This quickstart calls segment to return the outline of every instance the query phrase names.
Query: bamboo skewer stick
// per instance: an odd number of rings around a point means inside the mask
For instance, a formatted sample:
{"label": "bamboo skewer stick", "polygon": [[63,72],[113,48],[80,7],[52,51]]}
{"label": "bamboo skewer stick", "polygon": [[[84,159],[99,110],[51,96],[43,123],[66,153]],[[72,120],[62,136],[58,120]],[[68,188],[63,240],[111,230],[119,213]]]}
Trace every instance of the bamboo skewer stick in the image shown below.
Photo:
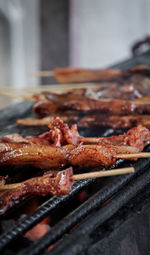
{"label": "bamboo skewer stick", "polygon": [[20,187],[22,183],[16,183],[12,184],[8,184],[4,185],[6,184],[0,185],[0,191],[3,190],[7,190],[14,189]]}
{"label": "bamboo skewer stick", "polygon": [[80,174],[73,175],[73,180],[79,180],[91,178],[97,178],[111,176],[117,175],[121,175],[125,174],[134,173],[134,168],[132,167],[127,167],[129,168],[116,169],[103,171],[93,172],[88,173]]}
{"label": "bamboo skewer stick", "polygon": [[[31,72],[28,74],[40,77],[53,77],[57,78],[57,73],[55,73],[55,70],[58,68],[54,68],[53,70],[43,70]],[[136,73],[139,69],[139,71],[141,70],[145,70],[149,71],[149,67],[145,65],[139,65],[133,68],[128,69],[130,70],[118,70],[120,69],[116,70],[116,71],[120,72],[121,78],[126,72],[127,71],[131,73],[129,74]],[[115,72],[115,69],[93,69],[77,68],[73,68],[73,74],[75,70],[79,70],[83,71],[83,73],[99,72],[103,77],[102,73],[104,72],[104,73],[108,71],[109,72],[110,70],[114,70]],[[63,75],[65,75],[65,72],[66,68],[62,68],[64,67],[60,68],[57,69],[60,69],[60,71],[64,71]],[[70,73],[66,73],[66,76],[70,75],[68,74]],[[105,78],[106,80],[107,78],[107,77]],[[108,76],[109,79],[109,74]],[[105,74],[104,76],[106,76]],[[58,74],[59,76],[59,73]]]}
{"label": "bamboo skewer stick", "polygon": [[43,71],[31,72],[30,75],[35,75],[41,77],[53,77],[54,75],[54,71],[50,70],[45,70]]}
{"label": "bamboo skewer stick", "polygon": [[35,99],[30,95],[25,95],[17,94],[13,93],[13,94],[8,92],[4,92],[0,91],[0,96],[5,96],[10,98],[19,99],[23,99],[29,101],[33,101],[34,103]]}
{"label": "bamboo skewer stick", "polygon": [[47,91],[57,93],[61,93],[70,91],[74,89],[83,89],[81,88],[94,89],[99,88],[99,85],[97,84],[90,84],[78,85],[74,84],[76,85],[70,85],[69,87],[65,85],[64,86],[54,85],[50,85],[41,87],[33,88],[27,88],[26,91],[29,92],[35,93],[39,93],[43,91]]}
{"label": "bamboo skewer stick", "polygon": [[115,155],[115,158],[124,159],[140,158],[149,158],[150,156],[150,152],[142,152],[138,153],[126,154],[119,154]]}
{"label": "bamboo skewer stick", "polygon": [[[129,167],[127,168],[117,169],[109,170],[94,172],[79,174],[74,175],[69,178],[73,179],[74,181],[77,180],[81,180],[91,178],[97,178],[113,176],[118,175],[122,175],[132,173],[134,173],[134,169],[133,167]],[[24,183],[7,184],[6,185],[2,183],[1,185],[0,183],[0,191],[5,190],[15,189],[21,186]]]}
{"label": "bamboo skewer stick", "polygon": [[25,91],[30,92],[34,92],[36,93],[44,90],[45,91],[56,91],[60,92],[65,91],[70,91],[71,89],[82,88],[95,88],[103,86],[107,83],[100,84],[96,83],[81,83],[75,84],[77,83],[71,83],[73,84],[69,84],[69,86],[64,84],[60,86],[59,84],[52,84],[42,85],[38,85],[38,87],[28,87],[19,89],[8,87],[0,86],[0,91],[9,91],[7,92],[14,91],[20,91],[24,92]]}
{"label": "bamboo skewer stick", "polygon": [[[91,144],[96,144],[104,141],[105,139],[106,138],[107,140],[107,137],[86,137],[79,136],[78,139],[78,141]],[[119,148],[125,149],[125,148],[130,151],[130,147],[131,149],[131,151],[136,148],[134,146],[130,146],[124,145],[126,146],[116,146]],[[150,141],[150,137],[147,137],[147,142]],[[145,122],[148,123],[150,124],[150,122]]]}

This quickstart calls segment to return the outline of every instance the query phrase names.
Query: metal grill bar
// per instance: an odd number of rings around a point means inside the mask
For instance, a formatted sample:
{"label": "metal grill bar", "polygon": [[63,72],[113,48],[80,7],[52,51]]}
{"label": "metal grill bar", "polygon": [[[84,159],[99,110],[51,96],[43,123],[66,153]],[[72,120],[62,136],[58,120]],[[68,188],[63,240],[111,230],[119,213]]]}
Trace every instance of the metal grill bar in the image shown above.
{"label": "metal grill bar", "polygon": [[149,184],[150,184],[150,173],[148,169],[147,171],[142,174],[136,178],[136,179],[129,183],[107,204],[101,208],[100,207],[99,211],[94,214],[90,217],[89,216],[88,221],[87,221],[83,223],[69,235],[68,235],[61,240],[58,245],[51,250],[50,252],[46,252],[45,255],[68,255],[73,254],[71,255],[83,254],[90,245],[92,241],[92,239],[90,236],[95,229],[100,226],[109,219],[124,205],[130,200],[140,191]]}
{"label": "metal grill bar", "polygon": [[18,222],[18,223],[3,234],[0,237],[0,251],[13,240],[19,236],[21,234],[23,234],[30,229],[53,211],[57,209],[59,207],[63,205],[70,200],[77,194],[80,192],[95,181],[94,179],[89,179],[87,180],[76,182],[72,190],[69,194],[69,195],[53,197],[40,206],[36,211],[22,220]]}
{"label": "metal grill bar", "polygon": [[[81,181],[75,183],[72,190],[68,195],[64,196],[60,196],[54,197],[50,199],[43,204],[34,212],[29,216],[27,216],[23,219],[19,221],[18,222],[18,223],[3,234],[0,237],[0,251],[4,249],[4,247],[8,245],[11,241],[18,237],[20,234],[24,234],[26,232],[43,219],[58,207],[60,207],[73,198],[73,197],[95,181],[94,179],[90,179]],[[101,135],[103,136],[107,136],[107,131],[106,131]],[[116,167],[121,164],[118,160],[115,167]],[[113,129],[111,133],[114,133]]]}
{"label": "metal grill bar", "polygon": [[69,230],[76,224],[100,206],[108,199],[110,198],[117,192],[126,184],[131,180],[137,176],[142,171],[148,167],[150,163],[150,159],[146,159],[143,161],[144,160],[139,160],[139,162],[135,164],[135,168],[136,170],[135,174],[123,176],[121,176],[117,178],[111,178],[113,179],[112,183],[111,180],[108,185],[107,185],[90,198],[83,204],[75,210],[72,212],[62,220],[55,226],[52,229],[52,230],[45,235],[37,241],[36,241],[27,249],[20,253],[20,255],[26,255],[24,254],[32,255],[41,254],[41,252],[45,250],[48,246],[57,241],[65,233]]}
{"label": "metal grill bar", "polygon": [[[0,251],[4,249],[11,241],[15,239],[20,235],[25,233],[26,232],[52,212],[63,205],[71,200],[75,195],[79,193],[88,186],[96,181],[95,179],[87,179],[89,180],[84,180],[76,182],[74,185],[72,190],[68,195],[64,196],[59,196],[53,197],[47,201],[43,204],[29,216],[27,216],[21,220],[14,226],[0,236]],[[122,161],[120,163],[119,160],[113,168],[119,166]]]}

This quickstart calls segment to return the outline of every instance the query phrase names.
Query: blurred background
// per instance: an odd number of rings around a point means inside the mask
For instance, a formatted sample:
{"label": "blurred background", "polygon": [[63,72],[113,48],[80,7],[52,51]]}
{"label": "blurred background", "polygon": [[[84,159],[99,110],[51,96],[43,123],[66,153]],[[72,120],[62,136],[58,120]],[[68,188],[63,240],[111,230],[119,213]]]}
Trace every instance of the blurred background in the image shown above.
{"label": "blurred background", "polygon": [[[128,58],[131,54],[131,47],[135,42],[144,38],[150,33],[150,17],[149,13],[150,7],[150,1],[148,0],[90,0],[0,0],[0,86],[12,86],[19,89],[28,86],[36,86],[39,84],[48,84],[53,81],[49,78],[40,78],[32,73],[41,70],[51,70],[56,67],[73,66],[77,67],[100,68],[106,67]],[[6,97],[3,101],[0,97],[0,107],[7,104]]]}

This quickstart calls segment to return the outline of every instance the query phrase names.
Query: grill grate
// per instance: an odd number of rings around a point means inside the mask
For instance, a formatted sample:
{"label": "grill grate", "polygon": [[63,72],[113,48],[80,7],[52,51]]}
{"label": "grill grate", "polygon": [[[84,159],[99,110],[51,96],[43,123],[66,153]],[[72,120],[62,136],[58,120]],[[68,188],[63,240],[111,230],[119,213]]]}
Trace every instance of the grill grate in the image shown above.
{"label": "grill grate", "polygon": [[[79,207],[74,211],[72,212],[61,221],[55,226],[54,226],[52,231],[48,232],[45,236],[40,239],[32,244],[28,249],[21,253],[20,254],[20,255],[24,255],[26,254],[31,255],[41,254],[42,251],[50,245],[55,242],[60,238],[76,224],[80,222],[80,221],[99,207],[106,201],[109,199],[116,193],[126,184],[137,176],[142,171],[150,165],[150,159],[145,159],[144,161],[142,160],[136,164],[135,165],[135,173],[131,175],[121,176],[117,179],[113,178],[113,182],[110,181],[109,184],[95,194]],[[138,189],[140,190],[142,186],[139,186],[139,188],[135,183],[137,191]],[[84,226],[90,225],[90,224],[86,222]],[[134,193],[134,186],[132,192]],[[124,200],[124,204],[126,200],[127,199]],[[136,184],[136,179],[135,182]]]}
{"label": "grill grate", "polygon": [[90,179],[81,182],[77,182],[72,190],[69,195],[63,196],[59,196],[53,197],[40,206],[35,212],[20,221],[6,232],[2,235],[0,237],[0,251],[14,239],[18,237],[21,234],[23,234],[34,226],[53,211],[60,207],[73,198],[76,194],[80,192],[89,185],[94,182],[94,179]]}
{"label": "grill grate", "polygon": [[[48,233],[38,240],[33,243],[26,249],[20,252],[19,255],[28,254],[41,254],[50,245],[56,242],[60,245],[53,248],[48,254],[81,254],[85,249],[87,245],[90,245],[90,235],[94,229],[102,224],[116,212],[139,191],[147,185],[150,181],[150,175],[147,170],[150,164],[150,159],[140,159],[135,165],[136,172],[131,175],[121,176],[109,178],[106,180],[105,185],[85,202],[57,223]],[[2,235],[0,237],[0,252],[18,237],[26,232],[51,213],[58,209],[61,209],[63,205],[68,203],[78,194],[83,190],[96,182],[95,178],[74,183],[73,189],[69,195],[53,197],[40,206],[36,211],[22,220],[18,221],[14,227],[12,227]],[[24,135],[34,132],[30,129],[26,129],[26,130],[13,124],[16,118],[21,117],[20,115],[29,116],[29,109],[31,108],[31,104],[24,103],[19,105],[21,107],[15,106],[7,109],[3,111],[0,118],[1,122],[0,126],[1,130],[6,126],[7,127],[2,135],[6,133],[18,132]],[[150,64],[150,52],[135,57],[115,66],[121,68],[129,68],[138,64]],[[78,223],[81,224],[70,234],[66,236],[64,234],[69,232],[70,229]],[[101,205],[110,198],[112,198],[109,203],[100,208]],[[27,107],[27,112],[23,109]],[[37,135],[40,130],[36,130]],[[150,146],[146,149],[150,151]],[[117,164],[123,164],[122,161]],[[107,135],[105,133],[100,135]],[[17,111],[16,115],[13,114]],[[87,221],[85,218],[88,216]],[[61,241],[60,238],[64,238]],[[83,218],[84,222],[82,223]]]}
{"label": "grill grate", "polygon": [[[150,172],[146,171],[134,180],[130,182],[119,192],[117,194],[110,202],[101,208],[94,214],[90,217],[89,217],[87,221],[83,223],[68,236],[67,236],[51,251],[46,253],[46,254],[57,255],[61,254],[62,255],[79,254],[83,254],[83,253],[91,243],[90,236],[95,229],[100,226],[104,223],[112,216],[126,203],[135,196],[136,193],[140,191],[150,183]],[[36,246],[35,249],[31,251],[30,249],[30,253],[21,253],[24,254],[39,254],[37,248]],[[37,253],[33,253],[36,249]]]}

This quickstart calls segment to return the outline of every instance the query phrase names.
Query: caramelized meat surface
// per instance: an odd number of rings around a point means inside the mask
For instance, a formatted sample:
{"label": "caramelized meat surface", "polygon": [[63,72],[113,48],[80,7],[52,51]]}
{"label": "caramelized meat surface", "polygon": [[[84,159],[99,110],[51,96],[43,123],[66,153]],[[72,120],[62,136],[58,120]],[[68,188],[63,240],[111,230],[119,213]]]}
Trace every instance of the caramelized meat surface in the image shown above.
{"label": "caramelized meat surface", "polygon": [[[129,115],[125,116],[105,115],[98,115],[100,114],[94,115],[88,115],[84,117],[82,117],[78,115],[76,117],[71,115],[69,116],[65,116],[65,118],[61,118],[61,115],[58,114],[57,117],[59,117],[67,123],[78,123],[78,127],[83,127],[87,128],[96,127],[107,127],[115,129],[120,129],[131,128],[135,126],[142,125],[146,127],[146,128],[150,128],[150,115]],[[38,118],[21,119],[17,121],[17,124],[28,126],[46,126],[50,123],[54,121],[56,119],[52,116],[46,116],[48,117]]]}
{"label": "caramelized meat surface", "polygon": [[33,112],[40,117],[43,117],[51,114],[52,113],[56,114],[58,112],[66,111],[70,110],[86,114],[90,114],[94,112],[110,114],[117,115],[126,115],[133,114],[131,115],[140,114],[145,114],[150,113],[150,98],[146,97],[147,101],[146,102],[144,98],[142,98],[137,101],[131,101],[120,99],[95,99],[88,96],[82,96],[70,94],[61,94],[61,95],[48,92],[43,92],[45,96],[45,101],[38,101],[33,107]]}
{"label": "caramelized meat surface", "polygon": [[[93,127],[107,127],[115,129],[119,129],[130,128],[134,126],[140,125],[140,124],[146,127],[146,128],[150,128],[150,115],[138,115],[132,116],[134,115],[122,116],[118,116],[112,115],[112,116],[94,115],[89,115],[91,116],[86,116],[82,118],[78,121],[78,126],[80,127],[84,127],[88,128]],[[43,124],[44,122],[44,117],[43,119]],[[46,120],[45,118],[45,122],[46,124]],[[25,119],[24,121],[26,122]]]}
{"label": "caramelized meat surface", "polygon": [[4,214],[7,210],[17,204],[24,198],[28,196],[34,195],[38,195],[42,196],[51,195],[55,196],[56,195],[63,195],[67,194],[71,191],[73,183],[73,179],[71,178],[73,174],[73,171],[71,167],[63,171],[57,172],[53,177],[53,174],[48,172],[44,175],[40,177],[35,177],[20,183],[12,184],[5,185],[5,181],[4,179],[0,181],[0,214]]}
{"label": "caramelized meat surface", "polygon": [[59,83],[76,83],[80,82],[97,81],[112,80],[120,78],[125,78],[134,74],[137,74],[150,76],[150,70],[148,66],[144,66],[140,65],[142,66],[137,66],[131,69],[127,70],[106,69],[99,69],[95,70],[89,69],[83,69],[68,67],[62,68],[58,68],[54,69],[54,75],[56,79]]}
{"label": "caramelized meat surface", "polygon": [[[12,134],[9,144],[8,141],[9,136],[1,138],[0,149],[0,165],[31,165],[37,167],[44,168],[42,169],[60,168],[67,165],[90,166],[105,165],[109,166],[115,163],[115,157],[116,153],[131,153],[135,152],[142,151],[148,141],[150,137],[150,133],[148,129],[140,125],[137,127],[133,128],[126,133],[122,135],[109,137],[108,138],[102,137],[83,137],[79,135],[76,125],[72,125],[71,128],[61,120],[58,117],[54,122],[49,125],[50,131],[43,134],[39,136],[27,137],[22,139],[19,137],[20,144],[18,141],[18,137],[15,133],[14,138]],[[7,138],[7,143],[2,142]],[[15,137],[17,137],[17,141],[15,144]]]}
{"label": "caramelized meat surface", "polygon": [[59,83],[70,83],[83,82],[92,81],[109,80],[116,79],[121,77],[125,74],[124,73],[122,70],[108,69],[98,70],[80,69],[68,67],[66,68],[58,68],[54,69],[54,74],[56,78]]}

